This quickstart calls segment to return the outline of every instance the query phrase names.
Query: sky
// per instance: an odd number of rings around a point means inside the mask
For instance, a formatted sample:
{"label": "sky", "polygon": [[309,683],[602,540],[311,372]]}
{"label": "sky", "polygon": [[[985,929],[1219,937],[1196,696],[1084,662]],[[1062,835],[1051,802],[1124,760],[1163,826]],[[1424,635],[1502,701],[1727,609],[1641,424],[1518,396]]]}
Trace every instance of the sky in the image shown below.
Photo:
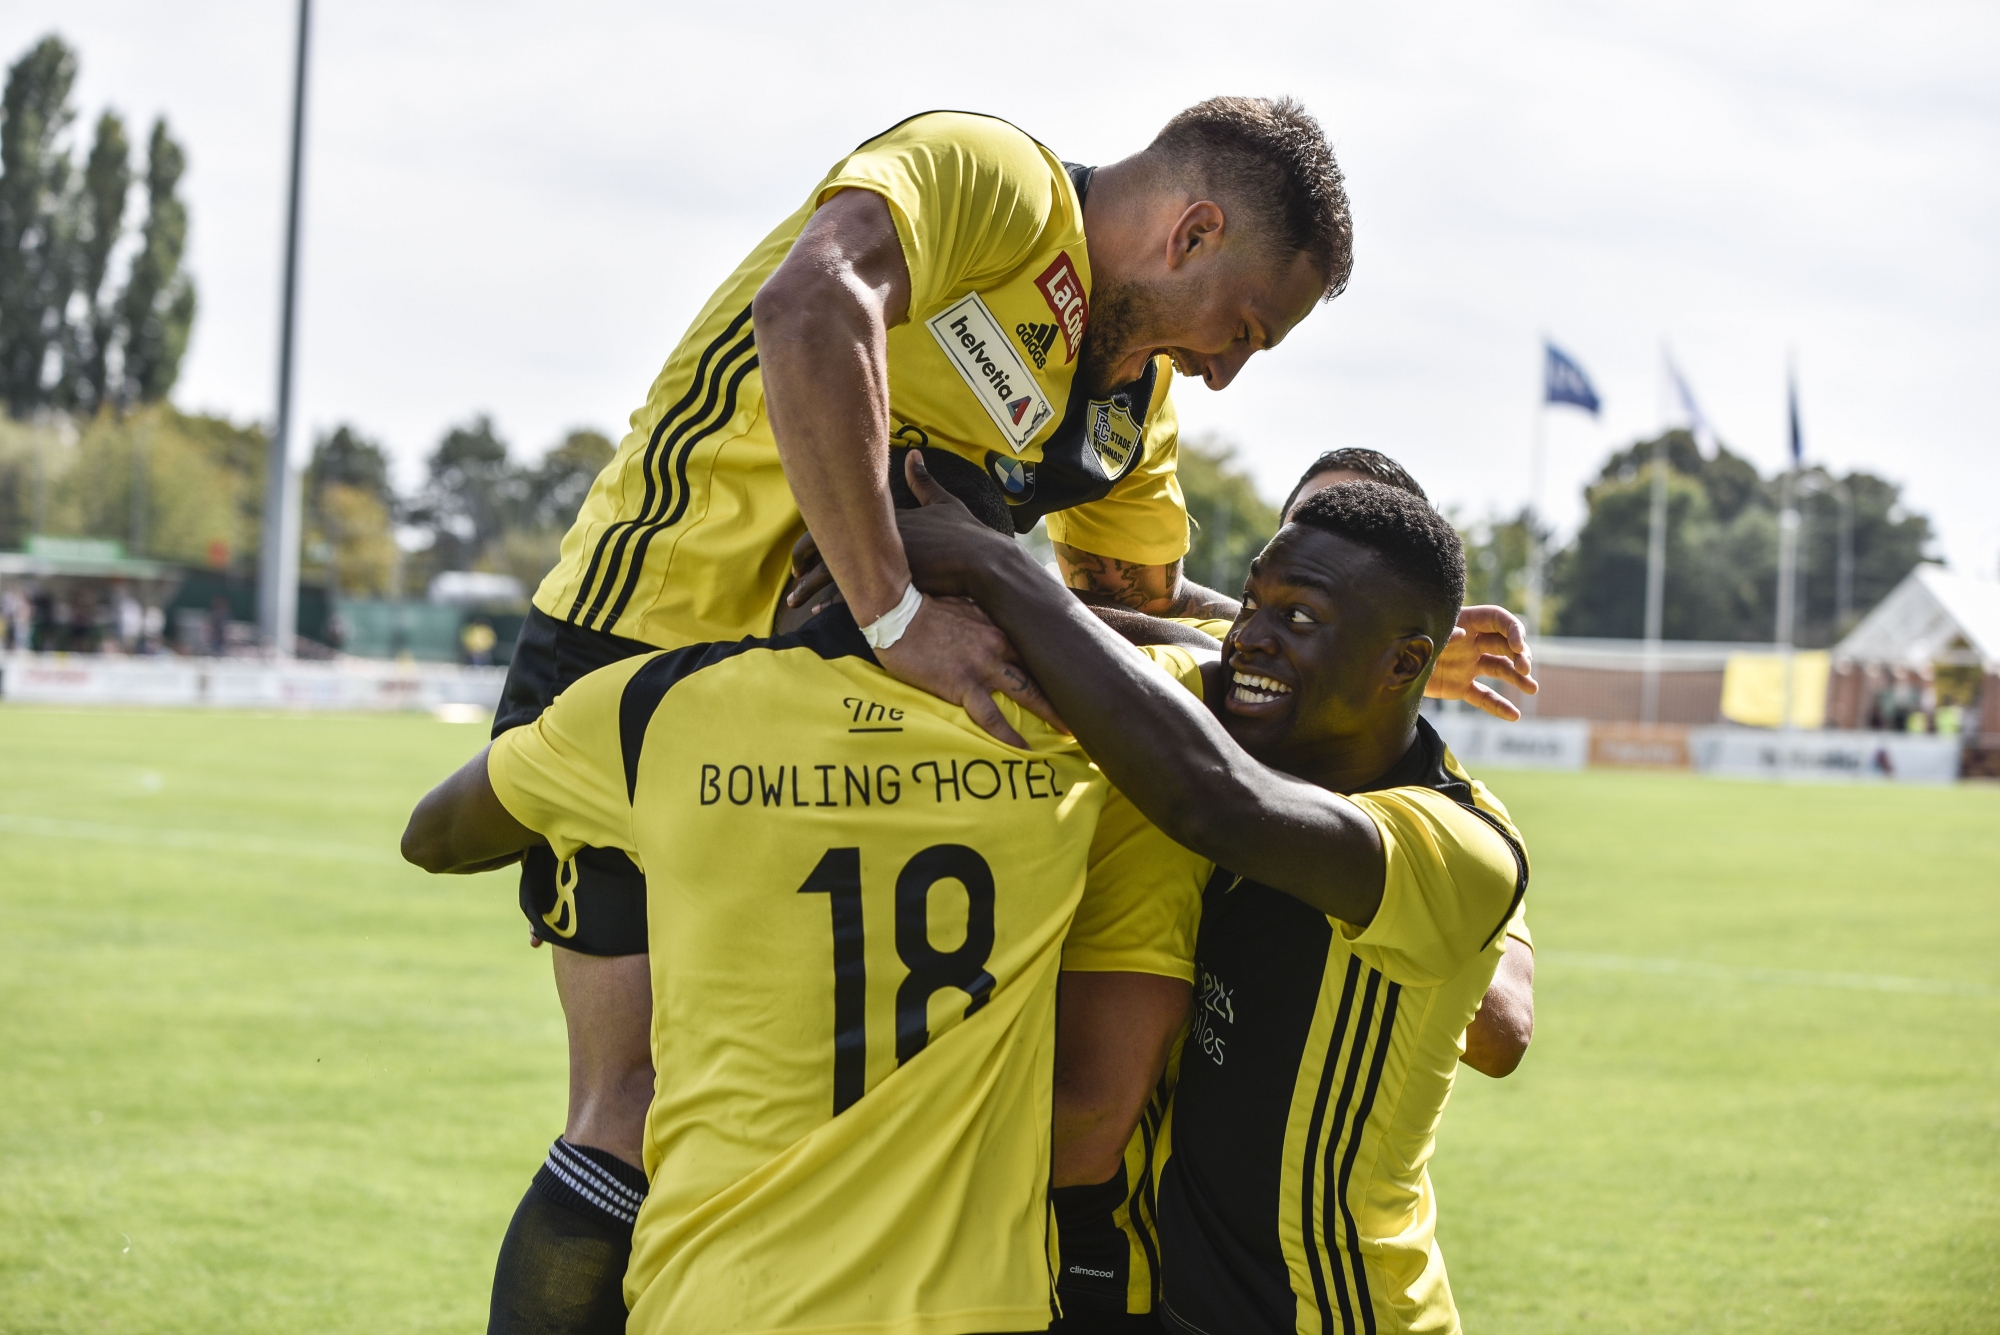
{"label": "sky", "polygon": [[[582,425],[616,436],[706,295],[844,152],[910,113],[943,106],[1003,115],[1072,161],[1109,162],[1141,148],[1174,111],[1218,92],[1297,96],[1322,120],[1349,181],[1358,256],[1352,286],[1219,393],[1185,383],[1176,393],[1185,432],[1225,437],[1273,498],[1320,449],[1363,444],[1395,454],[1461,520],[1514,511],[1529,500],[1544,336],[1580,361],[1604,400],[1602,416],[1552,409],[1541,508],[1565,531],[1581,520],[1581,490],[1608,452],[1678,421],[1660,387],[1668,350],[1724,442],[1770,472],[1785,458],[1787,366],[1796,366],[1808,461],[1892,477],[1941,532],[1938,554],[1963,571],[1994,575],[2000,547],[2000,8],[1976,4],[1519,3],[1185,5],[1010,4],[670,6],[614,0],[349,0],[316,6],[309,87],[296,447],[344,422],[385,443],[408,483],[448,427],[484,412],[524,459]],[[164,114],[185,146],[198,319],[175,399],[186,408],[268,420],[273,411],[295,6],[263,0],[13,0],[0,11],[0,54],[10,60],[48,30],[80,50],[79,135],[107,104],[134,123]]]}

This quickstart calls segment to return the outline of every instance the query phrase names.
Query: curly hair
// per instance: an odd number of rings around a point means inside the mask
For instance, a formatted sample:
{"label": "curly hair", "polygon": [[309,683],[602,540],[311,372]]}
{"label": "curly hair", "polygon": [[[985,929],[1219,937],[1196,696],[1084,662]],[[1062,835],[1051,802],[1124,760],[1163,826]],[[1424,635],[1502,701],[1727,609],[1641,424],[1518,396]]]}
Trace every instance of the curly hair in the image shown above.
{"label": "curly hair", "polygon": [[1322,453],[1302,474],[1278,512],[1282,515],[1288,514],[1307,483],[1318,474],[1333,471],[1351,472],[1410,493],[1423,500],[1428,500],[1426,493],[1411,475],[1393,459],[1381,452],[1363,447],[1345,447]]}
{"label": "curly hair", "polygon": [[1379,482],[1361,481],[1324,488],[1301,503],[1289,522],[1336,536],[1376,551],[1396,578],[1421,599],[1426,611],[1436,616],[1435,629],[1449,628],[1455,620],[1465,594],[1465,566],[1461,540],[1455,528],[1427,502],[1405,490]]}
{"label": "curly hair", "polygon": [[1147,150],[1174,164],[1221,203],[1241,202],[1254,217],[1253,227],[1280,254],[1309,254],[1325,280],[1323,300],[1330,300],[1345,290],[1353,265],[1351,216],[1343,176],[1319,123],[1293,98],[1216,97],[1173,116]]}

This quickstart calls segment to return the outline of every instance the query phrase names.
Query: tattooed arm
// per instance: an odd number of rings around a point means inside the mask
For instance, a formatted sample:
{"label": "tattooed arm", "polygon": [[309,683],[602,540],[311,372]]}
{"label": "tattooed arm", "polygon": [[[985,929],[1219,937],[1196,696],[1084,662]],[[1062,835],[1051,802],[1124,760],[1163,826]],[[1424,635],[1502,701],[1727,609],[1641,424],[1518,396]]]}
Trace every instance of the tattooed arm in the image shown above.
{"label": "tattooed arm", "polygon": [[1060,543],[1053,544],[1065,584],[1087,603],[1121,606],[1156,617],[1173,617],[1234,619],[1238,610],[1237,601],[1186,579],[1181,560],[1165,565],[1143,565],[1102,556]]}

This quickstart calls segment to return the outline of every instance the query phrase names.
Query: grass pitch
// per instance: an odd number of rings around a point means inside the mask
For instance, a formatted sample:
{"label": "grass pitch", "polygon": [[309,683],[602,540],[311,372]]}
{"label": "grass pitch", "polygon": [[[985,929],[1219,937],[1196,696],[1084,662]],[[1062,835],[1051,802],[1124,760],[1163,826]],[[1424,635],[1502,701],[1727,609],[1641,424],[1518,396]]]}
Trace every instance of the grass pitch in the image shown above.
{"label": "grass pitch", "polygon": [[[0,1331],[389,1331],[481,1328],[492,1256],[509,1214],[563,1115],[562,1033],[543,954],[527,950],[508,875],[433,880],[399,864],[393,844],[413,799],[481,743],[482,730],[416,718],[280,717],[0,709],[0,897],[14,946],[0,982]],[[1435,1166],[1447,1258],[1469,1331],[1990,1331],[2000,1328],[2000,1085],[1993,1032],[2000,1015],[2000,791],[1758,786],[1663,775],[1490,775],[1526,831],[1537,872],[1529,909],[1538,944],[1538,1039],[1519,1073],[1499,1083],[1466,1072],[1445,1121]]]}

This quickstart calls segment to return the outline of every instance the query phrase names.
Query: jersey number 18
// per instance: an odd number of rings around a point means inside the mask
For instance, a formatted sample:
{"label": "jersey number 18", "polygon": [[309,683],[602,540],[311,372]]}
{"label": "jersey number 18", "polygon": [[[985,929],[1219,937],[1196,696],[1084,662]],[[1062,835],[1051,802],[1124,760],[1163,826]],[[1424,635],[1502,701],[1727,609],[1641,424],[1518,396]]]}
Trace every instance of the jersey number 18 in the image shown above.
{"label": "jersey number 18", "polygon": [[[960,844],[938,844],[914,854],[897,876],[894,899],[895,946],[907,972],[896,993],[896,1053],[898,1067],[923,1050],[928,1040],[929,996],[945,988],[957,988],[971,997],[964,1014],[969,1017],[987,1003],[996,981],[985,967],[994,943],[995,889],[990,867],[977,851]],[[835,993],[834,1038],[834,1112],[836,1116],[862,1098],[866,1080],[866,972],[860,852],[859,848],[828,848],[798,892],[803,894],[826,893],[831,901]],[[969,899],[965,940],[949,952],[936,950],[928,938],[928,898],[932,886],[944,879],[958,879]]]}

